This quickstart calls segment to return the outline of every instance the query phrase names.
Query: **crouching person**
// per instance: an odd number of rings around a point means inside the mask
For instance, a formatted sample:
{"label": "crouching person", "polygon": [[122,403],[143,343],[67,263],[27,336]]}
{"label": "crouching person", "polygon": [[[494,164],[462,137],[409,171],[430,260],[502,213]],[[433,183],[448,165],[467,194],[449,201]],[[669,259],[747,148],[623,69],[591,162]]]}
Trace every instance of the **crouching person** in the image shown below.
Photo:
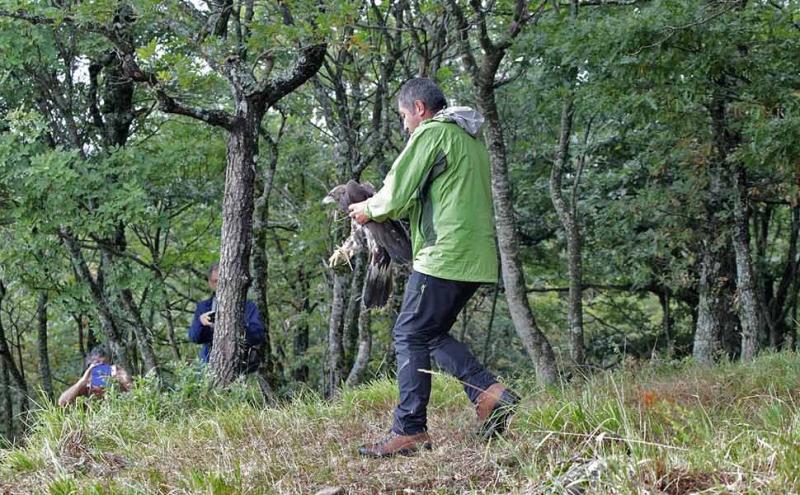
{"label": "crouching person", "polygon": [[108,351],[102,346],[97,346],[90,351],[86,358],[86,368],[80,379],[61,394],[58,401],[59,406],[65,407],[76,401],[79,396],[98,396],[103,397],[107,388],[114,382],[118,384],[119,388],[124,391],[130,390],[132,383],[129,373],[123,367],[112,364],[111,357]]}

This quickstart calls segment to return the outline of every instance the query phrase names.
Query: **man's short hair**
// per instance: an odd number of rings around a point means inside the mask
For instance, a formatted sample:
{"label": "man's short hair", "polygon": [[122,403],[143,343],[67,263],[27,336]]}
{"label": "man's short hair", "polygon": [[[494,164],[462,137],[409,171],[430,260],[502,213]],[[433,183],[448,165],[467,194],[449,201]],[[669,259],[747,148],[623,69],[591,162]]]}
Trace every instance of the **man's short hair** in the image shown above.
{"label": "man's short hair", "polygon": [[412,110],[414,102],[418,100],[422,101],[426,107],[435,113],[447,106],[446,98],[441,90],[433,80],[426,78],[413,78],[404,83],[398,94],[398,101],[401,107],[407,110]]}
{"label": "man's short hair", "polygon": [[219,263],[217,262],[213,262],[208,269],[207,274],[207,278],[209,278],[210,279],[213,272],[217,271],[219,267]]}

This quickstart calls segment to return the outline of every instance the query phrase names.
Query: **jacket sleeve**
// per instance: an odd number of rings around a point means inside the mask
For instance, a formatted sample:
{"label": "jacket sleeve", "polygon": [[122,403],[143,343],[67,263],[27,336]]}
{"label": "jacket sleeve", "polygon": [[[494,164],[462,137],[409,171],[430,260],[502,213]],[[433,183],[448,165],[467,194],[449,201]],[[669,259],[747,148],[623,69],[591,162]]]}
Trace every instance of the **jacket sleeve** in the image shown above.
{"label": "jacket sleeve", "polygon": [[373,196],[367,200],[365,211],[366,216],[375,221],[380,222],[390,219],[398,219],[404,217],[412,203],[418,198],[420,186],[432,167],[437,157],[436,150],[439,133],[436,127],[426,127],[417,130],[412,136],[406,147],[393,164],[384,181],[383,187]]}
{"label": "jacket sleeve", "polygon": [[193,319],[188,332],[188,337],[190,341],[198,344],[211,343],[213,340],[213,327],[202,325],[199,319],[201,315],[207,311],[201,303],[197,305],[197,307]]}
{"label": "jacket sleeve", "polygon": [[261,320],[259,312],[256,305],[251,301],[246,301],[246,340],[249,345],[262,345],[265,341],[265,328]]}

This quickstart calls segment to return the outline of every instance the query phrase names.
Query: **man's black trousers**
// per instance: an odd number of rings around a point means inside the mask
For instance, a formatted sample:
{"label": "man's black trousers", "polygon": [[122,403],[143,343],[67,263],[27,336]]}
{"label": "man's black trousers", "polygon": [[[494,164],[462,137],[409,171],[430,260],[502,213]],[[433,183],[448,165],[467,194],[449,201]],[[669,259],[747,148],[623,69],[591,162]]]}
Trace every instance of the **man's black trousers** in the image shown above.
{"label": "man's black trousers", "polygon": [[479,283],[447,280],[413,271],[407,283],[402,306],[393,330],[397,357],[397,374],[400,396],[399,404],[396,409],[392,430],[397,434],[413,435],[427,430],[426,410],[431,390],[431,374],[419,370],[431,371],[431,356],[439,367],[461,380],[470,400],[475,404],[479,394],[498,380],[481,366],[465,345],[452,337],[449,332],[461,310],[480,285]]}

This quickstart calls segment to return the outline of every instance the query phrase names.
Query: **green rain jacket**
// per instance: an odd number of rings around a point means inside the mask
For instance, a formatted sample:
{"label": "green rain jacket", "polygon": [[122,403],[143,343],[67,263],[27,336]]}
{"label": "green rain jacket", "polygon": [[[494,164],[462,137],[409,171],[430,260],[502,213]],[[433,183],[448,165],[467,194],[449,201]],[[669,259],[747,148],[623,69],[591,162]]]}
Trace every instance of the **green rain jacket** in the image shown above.
{"label": "green rain jacket", "polygon": [[388,219],[410,218],[414,271],[448,280],[493,283],[497,281],[498,269],[491,191],[490,163],[486,146],[476,137],[484,118],[474,110],[464,107],[443,109],[431,119],[422,122],[414,132],[402,153],[395,161],[386,177],[382,188],[366,202],[365,215],[378,223]]}

